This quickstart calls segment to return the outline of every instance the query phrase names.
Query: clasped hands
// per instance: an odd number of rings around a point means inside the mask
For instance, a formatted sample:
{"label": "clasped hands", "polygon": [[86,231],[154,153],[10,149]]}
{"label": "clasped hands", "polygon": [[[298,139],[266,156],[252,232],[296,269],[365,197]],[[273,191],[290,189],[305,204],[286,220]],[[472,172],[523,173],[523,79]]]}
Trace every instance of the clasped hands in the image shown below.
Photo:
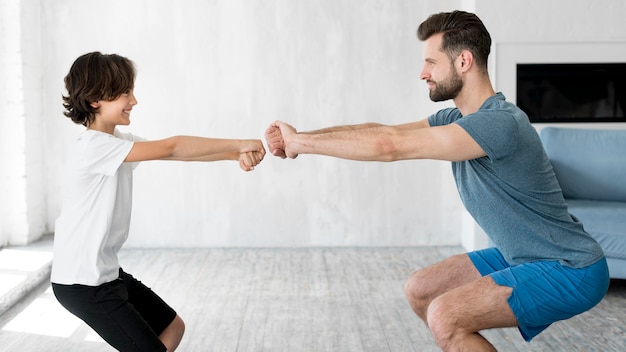
{"label": "clasped hands", "polygon": [[[287,141],[290,141],[293,136],[297,133],[294,127],[281,121],[274,121],[268,128],[265,133],[265,136],[269,150],[274,155],[281,158],[295,158],[299,155],[294,153],[289,149]],[[263,160],[263,158],[266,152],[260,140],[250,140],[250,144],[239,154],[239,160],[240,168],[245,171],[250,171]]]}
{"label": "clasped hands", "polygon": [[294,159],[299,155],[290,148],[291,144],[290,142],[297,133],[296,129],[292,126],[281,121],[274,121],[268,128],[265,133],[265,136],[269,150],[273,155],[283,159],[288,158]]}

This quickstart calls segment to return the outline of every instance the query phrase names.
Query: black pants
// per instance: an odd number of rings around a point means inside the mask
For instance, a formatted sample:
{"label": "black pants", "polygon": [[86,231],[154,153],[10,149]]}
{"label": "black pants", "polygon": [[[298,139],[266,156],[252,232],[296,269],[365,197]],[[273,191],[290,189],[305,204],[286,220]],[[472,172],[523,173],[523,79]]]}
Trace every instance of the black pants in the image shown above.
{"label": "black pants", "polygon": [[167,351],[165,347],[158,337],[173,320],[177,313],[149,288],[129,274],[120,269],[120,275],[118,279],[98,286],[52,284],[53,291],[58,301],[69,311],[81,319],[92,328],[108,343],[119,351]]}

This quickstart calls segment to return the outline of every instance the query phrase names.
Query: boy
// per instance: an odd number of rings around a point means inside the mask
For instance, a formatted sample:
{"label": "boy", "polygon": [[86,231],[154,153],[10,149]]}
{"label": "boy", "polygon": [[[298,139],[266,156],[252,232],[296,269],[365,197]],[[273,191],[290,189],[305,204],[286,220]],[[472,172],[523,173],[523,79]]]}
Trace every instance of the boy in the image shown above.
{"label": "boy", "polygon": [[76,123],[87,127],[76,140],[69,154],[67,168],[67,183],[62,213],[56,222],[51,280],[54,294],[62,305],[93,328],[110,345],[121,351],[174,351],[181,341],[184,331],[184,321],[159,296],[120,267],[117,254],[128,236],[131,210],[133,169],[142,161],[153,160],[209,161],[226,160],[237,160],[244,171],[253,170],[263,159],[265,150],[260,140],[215,139],[186,136],[177,136],[161,140],[149,141],[117,130],[117,125],[129,125],[132,108],[137,104],[134,94],[135,69],[132,61],[117,54],[103,55],[97,51],[81,56],[74,62],[64,81],[68,94],[63,97],[66,116]]}

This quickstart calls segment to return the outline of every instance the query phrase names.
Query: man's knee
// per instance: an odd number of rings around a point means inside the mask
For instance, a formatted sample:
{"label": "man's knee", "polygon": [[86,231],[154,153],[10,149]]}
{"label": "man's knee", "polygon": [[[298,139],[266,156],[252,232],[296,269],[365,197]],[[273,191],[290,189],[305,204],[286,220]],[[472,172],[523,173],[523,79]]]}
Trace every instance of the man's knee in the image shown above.
{"label": "man's knee", "polygon": [[439,346],[446,350],[445,346],[449,346],[459,327],[454,323],[458,320],[455,317],[454,310],[445,300],[440,297],[431,302],[427,311],[427,316],[428,326],[437,342]]}
{"label": "man's knee", "polygon": [[411,301],[414,295],[414,291],[416,286],[415,281],[416,281],[414,277],[416,273],[412,273],[406,280],[404,284],[404,289],[405,295],[409,301]]}
{"label": "man's knee", "polygon": [[427,296],[425,292],[426,284],[424,279],[420,271],[416,271],[406,279],[404,286],[405,295],[411,306],[415,312],[419,315],[423,317],[428,304]]}

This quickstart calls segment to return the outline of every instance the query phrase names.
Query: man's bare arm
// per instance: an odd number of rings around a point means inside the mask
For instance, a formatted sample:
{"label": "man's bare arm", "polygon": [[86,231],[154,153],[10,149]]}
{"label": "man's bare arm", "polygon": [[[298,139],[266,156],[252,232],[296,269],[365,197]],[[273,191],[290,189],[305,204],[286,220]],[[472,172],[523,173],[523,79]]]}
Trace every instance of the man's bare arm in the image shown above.
{"label": "man's bare arm", "polygon": [[410,159],[432,159],[453,161],[474,159],[486,155],[482,149],[463,128],[455,124],[437,127],[428,127],[427,119],[416,123],[396,126],[380,126],[355,130],[343,129],[335,132],[317,133],[297,133],[293,127],[280,121],[275,123],[280,129],[284,143],[286,156],[293,158],[300,154],[317,154],[337,157],[346,159],[368,161],[390,161]]}

